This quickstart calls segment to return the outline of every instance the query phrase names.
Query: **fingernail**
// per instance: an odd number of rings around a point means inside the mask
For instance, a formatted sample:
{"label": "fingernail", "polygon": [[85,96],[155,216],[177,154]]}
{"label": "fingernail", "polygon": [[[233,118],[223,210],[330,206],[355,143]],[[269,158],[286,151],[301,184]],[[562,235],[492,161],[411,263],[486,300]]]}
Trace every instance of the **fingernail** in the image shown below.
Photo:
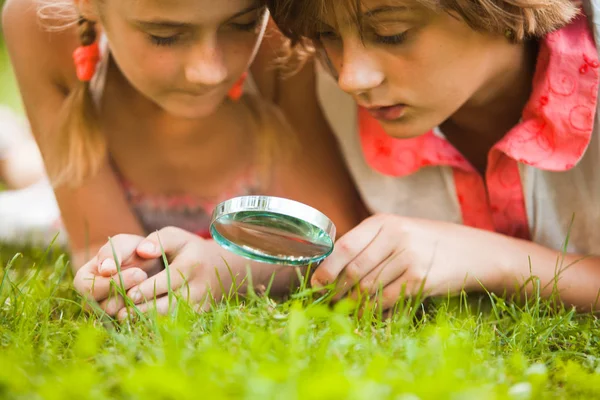
{"label": "fingernail", "polygon": [[147,274],[143,271],[135,271],[133,275],[133,279],[138,282],[139,282],[143,281],[147,279]]}
{"label": "fingernail", "polygon": [[123,321],[127,319],[131,314],[129,312],[125,311],[122,311],[118,313],[117,318],[119,321]]}
{"label": "fingernail", "polygon": [[318,289],[320,289],[324,287],[325,285],[323,282],[317,279],[312,279],[311,283],[313,288]]}
{"label": "fingernail", "polygon": [[156,252],[156,248],[154,244],[151,242],[147,241],[142,243],[141,243],[138,248],[139,251],[146,253],[151,253],[151,254]]}
{"label": "fingernail", "polygon": [[129,296],[131,300],[135,303],[137,303],[142,300],[142,293],[138,290],[137,290]]}
{"label": "fingernail", "polygon": [[100,274],[101,273],[112,272],[117,270],[117,267],[115,261],[110,258],[103,261],[99,269]]}

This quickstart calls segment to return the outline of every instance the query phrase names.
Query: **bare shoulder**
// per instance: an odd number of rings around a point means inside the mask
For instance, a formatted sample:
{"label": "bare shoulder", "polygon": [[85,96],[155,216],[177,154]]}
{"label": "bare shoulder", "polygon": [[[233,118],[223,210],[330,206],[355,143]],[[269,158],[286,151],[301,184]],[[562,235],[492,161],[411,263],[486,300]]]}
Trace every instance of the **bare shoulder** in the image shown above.
{"label": "bare shoulder", "polygon": [[21,86],[25,83],[19,79],[34,73],[44,79],[67,89],[75,83],[75,74],[71,59],[71,55],[77,44],[77,37],[74,27],[64,27],[69,24],[69,20],[40,19],[38,13],[41,3],[37,0],[6,0],[2,12],[2,26],[5,39],[13,65]]}
{"label": "bare shoulder", "polygon": [[77,82],[76,76],[71,54],[77,45],[78,38],[74,27],[56,30],[60,24],[64,25],[67,21],[51,21],[41,20],[38,16],[39,0],[7,0],[2,11],[2,20],[5,39],[8,51],[28,119],[33,133],[36,138],[49,133],[53,127],[68,94]]}

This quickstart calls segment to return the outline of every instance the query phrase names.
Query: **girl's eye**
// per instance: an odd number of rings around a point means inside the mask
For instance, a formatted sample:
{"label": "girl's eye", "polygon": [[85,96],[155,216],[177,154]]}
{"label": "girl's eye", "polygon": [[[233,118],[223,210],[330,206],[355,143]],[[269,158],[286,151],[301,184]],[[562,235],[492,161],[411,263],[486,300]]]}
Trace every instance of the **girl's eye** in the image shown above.
{"label": "girl's eye", "polygon": [[233,20],[229,21],[229,26],[239,31],[246,32],[250,32],[255,31],[261,22],[264,21],[265,14],[267,11],[266,7],[264,7],[248,13]]}
{"label": "girl's eye", "polygon": [[331,31],[323,31],[321,32],[317,32],[316,34],[316,38],[318,41],[327,40],[334,40],[338,38],[337,34],[335,32]]}
{"label": "girl's eye", "polygon": [[376,41],[379,43],[390,45],[397,45],[402,43],[406,40],[407,32],[404,32],[399,34],[388,36],[386,36],[376,35]]}
{"label": "girl's eye", "polygon": [[232,23],[232,26],[236,29],[242,31],[251,31],[255,30],[258,25],[260,20],[256,19],[252,21],[247,23]]}
{"label": "girl's eye", "polygon": [[149,38],[152,43],[157,46],[169,46],[173,45],[178,41],[179,37],[179,35],[175,35],[166,37],[151,35],[149,35]]}

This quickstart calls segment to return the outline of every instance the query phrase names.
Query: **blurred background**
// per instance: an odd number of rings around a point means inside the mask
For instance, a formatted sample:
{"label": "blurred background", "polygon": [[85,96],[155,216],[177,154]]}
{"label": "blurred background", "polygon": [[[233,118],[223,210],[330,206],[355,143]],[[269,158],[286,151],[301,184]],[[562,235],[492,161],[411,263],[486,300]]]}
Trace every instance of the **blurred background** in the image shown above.
{"label": "blurred background", "polygon": [[[0,105],[7,106],[20,113],[22,112],[22,108],[17,87],[9,60],[4,41],[3,35],[0,34]],[[0,0],[0,6],[1,8],[6,0]],[[1,20],[0,22],[0,29],[1,27]]]}
{"label": "blurred background", "polygon": [[[41,157],[34,139],[30,134],[13,71],[9,59],[3,35],[0,33],[0,245],[9,243],[21,248],[26,245],[39,245],[44,247],[52,242],[60,226],[60,216],[51,186],[46,178]],[[66,235],[61,235],[58,243],[65,243]],[[4,6],[5,0],[0,0],[0,7]],[[0,32],[2,27],[0,21]]]}

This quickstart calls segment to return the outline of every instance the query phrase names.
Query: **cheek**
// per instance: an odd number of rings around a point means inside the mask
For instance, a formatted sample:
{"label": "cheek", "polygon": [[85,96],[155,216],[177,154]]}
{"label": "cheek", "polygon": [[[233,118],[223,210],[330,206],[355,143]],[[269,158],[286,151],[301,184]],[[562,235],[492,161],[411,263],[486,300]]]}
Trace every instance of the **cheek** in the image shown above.
{"label": "cheek", "polygon": [[219,42],[219,46],[223,59],[226,64],[228,71],[232,74],[238,74],[247,68],[250,62],[255,49],[260,43],[257,42],[257,37],[253,35],[233,35],[230,37],[224,35]]}
{"label": "cheek", "polygon": [[384,60],[388,81],[393,85],[395,90],[408,101],[412,101],[424,107],[450,108],[457,103],[464,102],[477,83],[478,78],[472,74],[473,66],[473,55],[463,53],[461,49],[441,44],[427,45],[423,44],[414,47],[412,51],[388,57]]}
{"label": "cheek", "polygon": [[120,51],[114,53],[115,60],[118,64],[123,74],[133,85],[143,92],[158,90],[162,86],[176,82],[179,73],[182,69],[181,61],[183,58],[170,48],[161,48],[143,43],[138,44],[119,49]]}
{"label": "cheek", "polygon": [[151,85],[159,85],[167,83],[176,84],[183,71],[184,67],[181,61],[183,59],[172,52],[161,52],[157,54],[149,54],[145,62],[144,61],[138,70],[139,75]]}
{"label": "cheek", "polygon": [[462,104],[467,101],[478,89],[482,84],[485,74],[481,72],[483,69],[478,65],[481,61],[479,54],[466,51],[451,51],[441,55],[443,58],[438,62],[435,72],[431,74],[432,82],[440,100],[450,104],[458,103]]}
{"label": "cheek", "polygon": [[422,44],[419,48],[418,63],[417,67],[427,76],[421,76],[421,80],[433,90],[432,94],[437,93],[436,97],[448,103],[464,102],[481,86],[485,79],[487,68],[487,56],[489,52],[481,39],[481,35],[474,32],[469,28],[458,22],[451,21],[452,28],[442,29],[446,26],[431,31],[429,35],[423,38]]}
{"label": "cheek", "polygon": [[319,53],[324,59],[328,59],[331,64],[337,68],[341,67],[343,59],[343,46],[341,42],[337,41],[324,41],[322,45],[319,48]]}

